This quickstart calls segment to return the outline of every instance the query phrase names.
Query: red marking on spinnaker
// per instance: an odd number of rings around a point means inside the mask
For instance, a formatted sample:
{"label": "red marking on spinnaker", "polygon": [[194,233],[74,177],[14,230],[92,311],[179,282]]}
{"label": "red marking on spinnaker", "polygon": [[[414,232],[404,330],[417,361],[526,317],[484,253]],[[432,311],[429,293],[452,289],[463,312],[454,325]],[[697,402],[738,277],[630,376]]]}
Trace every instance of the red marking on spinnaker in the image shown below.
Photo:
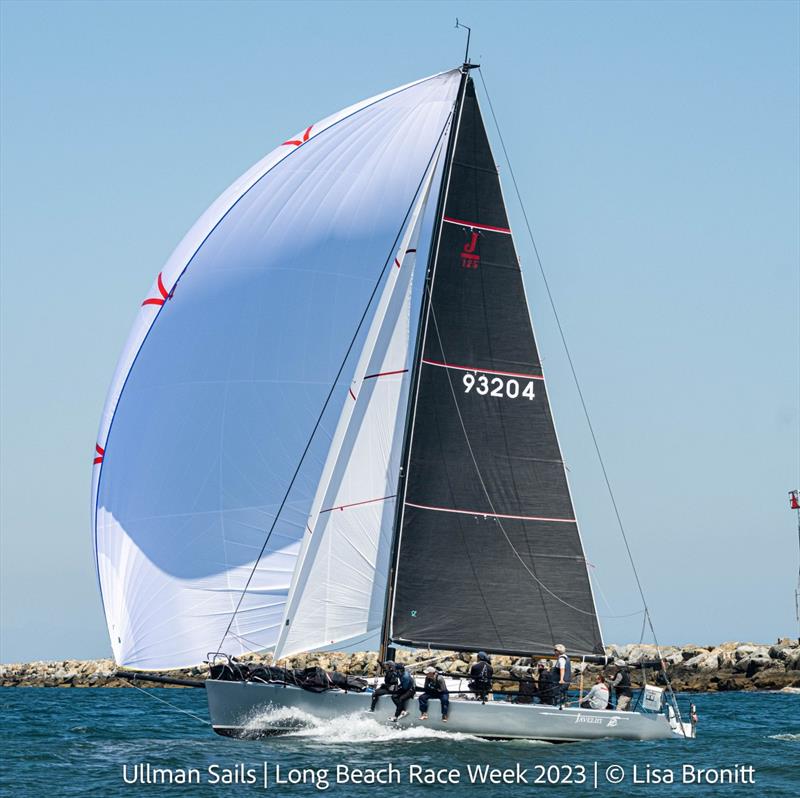
{"label": "red marking on spinnaker", "polygon": [[313,124],[306,129],[301,140],[290,140],[283,142],[282,146],[287,145],[299,146],[304,143],[309,139],[311,128],[312,130]]}
{"label": "red marking on spinnaker", "polygon": [[443,217],[443,221],[450,223],[468,227],[470,228],[495,232],[510,234],[511,230],[508,228],[486,225],[449,217]]}
{"label": "red marking on spinnaker", "polygon": [[512,377],[516,377],[539,380],[544,380],[543,375],[538,375],[488,369],[468,366],[464,366],[444,363],[423,358],[422,363],[429,365],[468,372],[478,372]]}
{"label": "red marking on spinnaker", "polygon": [[338,510],[342,510],[349,508],[368,504],[388,500],[388,499],[395,498],[396,494],[392,494],[392,495],[346,504],[325,509],[320,511],[320,514]]}
{"label": "red marking on spinnaker", "polygon": [[488,512],[429,506],[408,502],[404,503],[408,506],[420,509],[475,516],[492,517],[519,520],[527,520],[548,522],[575,523],[575,519],[554,518],[522,515],[500,514]]}
{"label": "red marking on spinnaker", "polygon": [[103,460],[104,452],[104,448],[97,444],[96,443],[95,449],[98,456],[94,457],[93,464],[100,464]]}
{"label": "red marking on spinnaker", "polygon": [[172,298],[172,294],[167,292],[163,283],[162,274],[160,271],[157,280],[157,286],[161,296],[157,298],[149,298],[142,302],[142,306],[149,305],[153,305],[162,306],[166,300]]}
{"label": "red marking on spinnaker", "polygon": [[379,377],[399,374],[406,373],[409,369],[402,369],[390,371],[371,374],[364,377],[365,380]]}

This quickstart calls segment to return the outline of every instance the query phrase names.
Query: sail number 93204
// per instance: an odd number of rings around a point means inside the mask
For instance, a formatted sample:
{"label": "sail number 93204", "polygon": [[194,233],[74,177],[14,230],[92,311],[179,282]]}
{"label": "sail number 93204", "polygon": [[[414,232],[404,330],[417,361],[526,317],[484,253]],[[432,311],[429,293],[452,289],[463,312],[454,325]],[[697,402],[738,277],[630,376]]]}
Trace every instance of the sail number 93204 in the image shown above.
{"label": "sail number 93204", "polygon": [[520,381],[514,378],[490,377],[482,374],[476,375],[467,372],[462,379],[465,394],[474,390],[477,394],[483,396],[488,395],[492,397],[513,399],[522,398],[530,400],[535,399],[534,381],[528,380],[523,386]]}

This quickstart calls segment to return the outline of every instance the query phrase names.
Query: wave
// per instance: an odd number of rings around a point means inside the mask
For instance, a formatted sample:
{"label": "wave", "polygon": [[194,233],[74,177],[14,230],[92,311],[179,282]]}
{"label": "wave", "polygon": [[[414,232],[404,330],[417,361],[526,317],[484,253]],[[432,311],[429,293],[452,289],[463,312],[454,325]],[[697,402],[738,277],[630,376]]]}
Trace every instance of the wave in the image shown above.
{"label": "wave", "polygon": [[[431,728],[420,724],[411,726],[393,724],[381,713],[356,712],[331,719],[321,719],[297,708],[289,707],[270,707],[251,716],[245,725],[245,736],[263,736],[265,728],[282,733],[289,738],[302,738],[306,740],[324,742],[331,745],[341,744],[376,743],[395,741],[413,742],[418,740],[469,741],[485,744],[493,742],[468,733]],[[524,740],[505,741],[524,745],[552,745],[546,741]]]}
{"label": "wave", "polygon": [[783,733],[779,734],[771,735],[770,734],[769,739],[774,739],[784,741],[800,741],[800,734],[796,733]]}
{"label": "wave", "polygon": [[483,742],[480,738],[464,733],[439,730],[420,725],[410,726],[399,726],[387,720],[380,720],[361,713],[352,714],[328,720],[317,720],[313,726],[295,732],[292,737],[319,738],[331,743],[384,742],[398,740],[406,741],[438,738],[452,741],[471,740]]}
{"label": "wave", "polygon": [[265,729],[282,732],[288,736],[323,740],[329,744],[346,743],[377,742],[439,738],[453,741],[460,740],[473,740],[483,742],[480,738],[465,733],[444,731],[425,727],[420,725],[412,726],[395,725],[379,716],[358,712],[331,719],[321,719],[297,708],[289,707],[270,707],[251,716],[244,726],[247,735],[259,736]]}

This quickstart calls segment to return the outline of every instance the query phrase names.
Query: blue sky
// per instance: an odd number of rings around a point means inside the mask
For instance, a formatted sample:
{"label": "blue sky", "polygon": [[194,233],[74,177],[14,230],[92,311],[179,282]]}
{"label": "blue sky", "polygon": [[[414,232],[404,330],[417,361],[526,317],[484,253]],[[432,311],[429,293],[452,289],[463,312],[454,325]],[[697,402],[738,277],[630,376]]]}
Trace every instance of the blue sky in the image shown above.
{"label": "blue sky", "polygon": [[[796,521],[788,509],[787,491],[800,483],[800,327],[799,3],[728,3],[335,3],[18,3],[2,2],[2,660],[104,656],[110,652],[93,569],[89,525],[89,490],[95,434],[108,383],[137,308],[159,268],[196,217],[239,174],[293,132],[354,101],[459,63],[464,37],[452,28],[457,15],[474,27],[472,52],[483,68],[594,421],[662,642],[764,641],[796,633],[793,602],[798,560]],[[560,434],[603,615],[638,610],[635,587],[505,167],[503,177]],[[607,641],[637,640],[637,622],[603,621]]]}

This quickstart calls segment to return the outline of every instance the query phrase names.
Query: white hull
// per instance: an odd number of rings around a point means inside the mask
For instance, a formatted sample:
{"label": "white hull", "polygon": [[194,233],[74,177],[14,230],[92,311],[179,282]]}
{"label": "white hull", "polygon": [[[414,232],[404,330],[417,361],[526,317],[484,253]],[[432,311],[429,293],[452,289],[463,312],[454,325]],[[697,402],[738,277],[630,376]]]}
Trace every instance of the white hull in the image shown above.
{"label": "white hull", "polygon": [[[419,721],[418,700],[413,699],[405,706],[409,714],[397,723],[404,727],[418,725],[437,730],[463,733],[491,739],[534,739],[557,742],[612,738],[636,740],[653,740],[685,737],[679,726],[674,729],[664,714],[564,708],[541,705],[526,705],[491,701],[484,704],[476,700],[451,699],[448,723],[441,722],[439,700],[430,700],[428,721]],[[254,737],[288,733],[316,720],[327,720],[369,711],[371,694],[332,690],[321,693],[314,693],[295,687],[276,684],[207,680],[206,685],[210,717],[215,732],[229,736]],[[380,698],[374,717],[381,722],[386,722],[395,709],[389,696]]]}

